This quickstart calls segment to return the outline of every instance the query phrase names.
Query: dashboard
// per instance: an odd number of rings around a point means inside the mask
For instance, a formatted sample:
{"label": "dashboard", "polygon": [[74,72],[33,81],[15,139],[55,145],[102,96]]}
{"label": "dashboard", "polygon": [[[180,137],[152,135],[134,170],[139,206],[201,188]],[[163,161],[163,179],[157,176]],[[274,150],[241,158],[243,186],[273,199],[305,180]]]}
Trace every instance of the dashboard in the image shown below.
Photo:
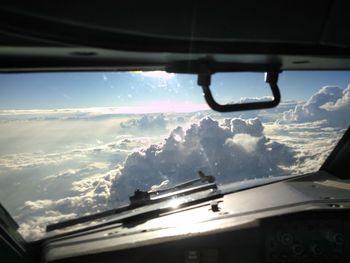
{"label": "dashboard", "polygon": [[309,211],[283,216],[279,216],[262,220],[254,226],[239,230],[234,230],[217,234],[195,237],[136,248],[63,259],[56,262],[166,262],[170,263],[175,262],[197,263],[202,262],[208,263],[225,262],[349,262],[350,257],[350,212]]}
{"label": "dashboard", "polygon": [[345,180],[336,181],[332,175],[319,173],[305,177],[284,181],[225,195],[218,200],[218,209],[213,210],[210,202],[163,215],[135,225],[129,226],[118,224],[109,226],[99,229],[47,240],[44,244],[43,257],[46,262],[176,262],[196,263],[205,262],[209,263],[222,262],[350,262],[350,194],[348,190],[336,187],[338,181],[340,187],[349,183]]}

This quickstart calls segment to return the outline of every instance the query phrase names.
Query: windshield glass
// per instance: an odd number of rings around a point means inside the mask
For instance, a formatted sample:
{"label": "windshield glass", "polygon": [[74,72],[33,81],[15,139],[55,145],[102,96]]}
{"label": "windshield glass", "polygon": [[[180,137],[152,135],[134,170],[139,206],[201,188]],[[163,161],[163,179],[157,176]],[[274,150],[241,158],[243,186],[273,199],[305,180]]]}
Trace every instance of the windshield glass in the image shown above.
{"label": "windshield glass", "polygon": [[[198,178],[198,171],[214,176],[218,185],[226,186],[230,183],[267,178],[301,174],[317,171],[342,136],[349,124],[350,96],[350,72],[345,71],[301,72],[284,72],[280,75],[279,84],[283,100],[277,108],[233,113],[220,113],[210,110],[204,100],[195,75],[183,74],[172,74],[156,72],[87,72],[0,74],[0,201],[18,223],[20,232],[27,241],[43,238],[46,225],[104,211],[127,204],[136,189],[145,191],[171,187]],[[271,95],[260,73],[226,73],[214,75],[212,81],[213,96],[221,103],[269,100]]]}

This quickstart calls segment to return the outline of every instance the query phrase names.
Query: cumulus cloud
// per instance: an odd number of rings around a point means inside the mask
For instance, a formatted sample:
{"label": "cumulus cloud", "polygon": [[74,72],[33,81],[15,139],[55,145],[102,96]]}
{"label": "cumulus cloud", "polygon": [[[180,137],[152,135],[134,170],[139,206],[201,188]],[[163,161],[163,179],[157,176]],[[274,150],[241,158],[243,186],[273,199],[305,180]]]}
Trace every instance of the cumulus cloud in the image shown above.
{"label": "cumulus cloud", "polygon": [[341,126],[343,127],[349,124],[348,113],[350,109],[350,84],[346,89],[342,90],[341,88],[334,86],[327,86],[323,87],[317,92],[309,98],[309,100],[296,106],[293,110],[286,111],[283,115],[283,120],[289,122],[307,122],[314,121],[325,120],[328,125],[335,126]]}
{"label": "cumulus cloud", "polygon": [[163,143],[151,145],[147,148],[129,155],[126,160],[119,176],[113,182],[110,201],[122,203],[127,201],[127,197],[131,195],[135,189],[148,190],[154,185],[158,185],[167,180],[167,187],[197,177],[197,171],[201,170],[205,173],[216,176],[219,183],[259,177],[265,177],[284,174],[285,172],[280,166],[287,166],[294,162],[293,151],[287,146],[277,142],[273,142],[264,136],[262,123],[257,119],[244,120],[240,119],[226,119],[221,123],[209,117],[203,119],[197,124],[192,124],[190,128],[186,130],[179,126],[173,130]]}
{"label": "cumulus cloud", "polygon": [[146,130],[150,130],[161,131],[165,129],[166,127],[166,122],[164,114],[160,114],[158,115],[143,115],[141,118],[137,119],[131,119],[120,123],[120,126],[125,129],[130,129],[143,131]]}
{"label": "cumulus cloud", "polygon": [[336,101],[330,100],[321,107],[331,112],[335,111],[339,111],[344,112],[344,111],[348,112],[350,103],[350,85],[348,85],[348,87],[342,91],[339,98]]}
{"label": "cumulus cloud", "polygon": [[254,153],[254,152],[256,149],[259,138],[251,136],[251,135],[243,133],[239,133],[241,134],[236,134],[231,140],[231,138],[226,140],[226,143],[232,146],[237,145],[237,146],[241,146],[246,152],[247,153]]}
{"label": "cumulus cloud", "polygon": [[263,126],[260,120],[257,118],[245,120],[240,118],[234,118],[232,119],[225,119],[223,125],[225,127],[229,129],[230,129],[233,134],[238,134],[243,133],[258,137],[264,136],[263,135]]}

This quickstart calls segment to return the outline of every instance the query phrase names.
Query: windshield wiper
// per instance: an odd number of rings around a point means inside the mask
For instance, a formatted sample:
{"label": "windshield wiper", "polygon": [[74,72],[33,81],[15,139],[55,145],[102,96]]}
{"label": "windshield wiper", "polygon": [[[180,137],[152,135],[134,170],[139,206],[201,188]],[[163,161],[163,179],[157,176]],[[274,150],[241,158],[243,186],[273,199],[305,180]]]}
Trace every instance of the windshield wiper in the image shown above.
{"label": "windshield wiper", "polygon": [[[129,205],[106,211],[73,219],[49,225],[46,228],[46,232],[48,232],[64,228],[83,223],[95,220],[114,215],[137,208],[148,205],[162,202],[172,198],[175,196],[183,196],[211,189],[217,189],[214,176],[206,176],[203,172],[199,171],[198,173],[199,177],[198,179],[194,179],[187,182],[176,185],[173,187],[159,190],[141,191],[138,188],[134,193],[134,195],[129,197],[130,201]],[[198,183],[202,183],[200,185],[191,187],[190,186]]]}
{"label": "windshield wiper", "polygon": [[174,186],[170,188],[168,188],[157,190],[152,190],[148,192],[151,194],[158,194],[171,191],[176,190],[182,189],[190,186],[199,182],[203,183],[207,182],[208,183],[214,183],[216,179],[214,176],[209,175],[205,175],[202,171],[198,171],[199,178],[188,181]]}
{"label": "windshield wiper", "polygon": [[[199,178],[188,181],[174,186],[169,188],[162,189],[156,190],[152,190],[145,192],[138,190],[135,191],[134,195],[130,197],[130,205],[139,206],[146,205],[153,201],[157,201],[161,200],[162,201],[166,199],[175,195],[188,194],[194,193],[194,192],[217,188],[217,185],[213,182],[215,182],[215,176],[205,175],[202,171],[198,171]],[[199,187],[194,187],[189,189],[187,188],[191,186],[198,183],[208,183],[203,185],[199,185]]]}

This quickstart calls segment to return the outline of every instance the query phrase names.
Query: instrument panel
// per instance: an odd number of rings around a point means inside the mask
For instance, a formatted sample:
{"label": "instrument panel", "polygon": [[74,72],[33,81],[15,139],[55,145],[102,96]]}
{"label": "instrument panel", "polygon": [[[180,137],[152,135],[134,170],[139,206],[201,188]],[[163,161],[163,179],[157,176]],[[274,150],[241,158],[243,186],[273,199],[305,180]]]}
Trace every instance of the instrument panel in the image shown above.
{"label": "instrument panel", "polygon": [[347,248],[349,234],[347,229],[349,217],[343,218],[343,214],[338,214],[338,216],[320,213],[309,216],[305,214],[290,216],[286,216],[278,219],[267,220],[264,231],[265,255],[266,262],[337,262],[341,259],[348,253]]}

